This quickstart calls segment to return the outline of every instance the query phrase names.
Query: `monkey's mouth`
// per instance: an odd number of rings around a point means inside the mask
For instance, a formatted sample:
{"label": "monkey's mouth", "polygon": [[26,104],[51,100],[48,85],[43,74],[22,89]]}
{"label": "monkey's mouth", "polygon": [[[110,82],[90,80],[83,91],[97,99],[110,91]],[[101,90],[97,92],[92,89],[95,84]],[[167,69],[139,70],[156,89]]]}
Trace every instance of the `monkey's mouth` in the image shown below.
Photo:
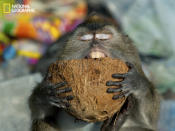
{"label": "monkey's mouth", "polygon": [[102,58],[110,56],[104,51],[99,49],[94,49],[96,50],[92,50],[86,57],[85,55],[85,59],[91,58],[95,58],[93,59],[98,58]]}

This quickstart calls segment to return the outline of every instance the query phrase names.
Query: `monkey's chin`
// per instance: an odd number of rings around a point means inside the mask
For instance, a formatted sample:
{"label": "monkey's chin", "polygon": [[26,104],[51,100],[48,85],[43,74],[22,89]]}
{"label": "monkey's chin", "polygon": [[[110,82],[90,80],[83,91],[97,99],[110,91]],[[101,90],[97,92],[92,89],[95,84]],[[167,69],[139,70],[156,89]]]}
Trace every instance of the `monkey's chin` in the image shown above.
{"label": "monkey's chin", "polygon": [[86,59],[90,59],[88,58],[92,59],[96,59],[100,58],[109,57],[109,55],[103,51],[101,50],[94,50],[90,52],[85,58]]}

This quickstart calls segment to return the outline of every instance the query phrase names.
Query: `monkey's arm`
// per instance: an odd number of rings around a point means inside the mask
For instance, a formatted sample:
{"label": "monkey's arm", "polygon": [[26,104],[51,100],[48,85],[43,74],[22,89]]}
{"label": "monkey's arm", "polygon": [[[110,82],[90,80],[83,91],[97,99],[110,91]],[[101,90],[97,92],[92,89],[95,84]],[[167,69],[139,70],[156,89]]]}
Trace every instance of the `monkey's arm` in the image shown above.
{"label": "monkey's arm", "polygon": [[59,130],[52,127],[46,122],[43,120],[34,120],[32,123],[31,131],[59,131]]}
{"label": "monkey's arm", "polygon": [[[113,81],[109,81],[105,84],[108,86],[120,86],[120,88],[108,88],[107,91],[109,93],[121,92],[120,93],[119,95],[114,95],[112,99],[116,100],[123,97],[128,97],[127,101],[134,101],[134,102],[131,108],[126,111],[119,113],[119,115],[117,119],[113,125],[116,128],[121,127],[120,130],[125,131],[131,131],[132,128],[135,131],[140,130],[138,131],[156,130],[157,118],[159,111],[159,99],[160,99],[152,85],[145,76],[137,71],[133,64],[129,63],[126,63],[130,69],[128,73],[124,74],[113,74],[112,77],[115,78],[121,78],[124,80],[120,82]],[[120,124],[120,125],[117,124],[121,123]]]}
{"label": "monkey's arm", "polygon": [[[52,120],[51,118],[58,112],[59,108],[66,108],[70,105],[66,102],[69,100],[72,100],[73,98],[72,96],[68,96],[63,98],[57,96],[62,93],[70,92],[72,89],[68,87],[66,88],[60,88],[63,87],[67,84],[64,82],[62,82],[55,85],[51,84],[47,82],[43,82],[40,84],[34,89],[32,94],[29,99],[29,106],[31,111],[32,119],[33,123],[32,128],[33,131],[50,131],[48,130],[43,130],[47,128],[45,128],[41,130],[39,130],[42,125],[44,128],[44,126],[49,127],[49,123],[54,123],[54,117]],[[50,126],[50,130],[52,129]],[[37,128],[38,130],[36,130]]]}

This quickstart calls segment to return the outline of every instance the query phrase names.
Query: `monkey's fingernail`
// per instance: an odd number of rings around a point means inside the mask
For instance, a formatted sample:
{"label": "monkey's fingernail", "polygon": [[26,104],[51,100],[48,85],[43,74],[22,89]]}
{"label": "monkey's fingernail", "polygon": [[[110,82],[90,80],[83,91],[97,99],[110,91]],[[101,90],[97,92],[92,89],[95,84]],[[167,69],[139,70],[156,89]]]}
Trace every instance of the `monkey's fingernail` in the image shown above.
{"label": "monkey's fingernail", "polygon": [[106,84],[106,86],[110,86],[112,82],[113,81],[107,81]]}
{"label": "monkey's fingernail", "polygon": [[114,92],[112,88],[108,88],[107,91],[107,93],[113,93]]}
{"label": "monkey's fingernail", "polygon": [[119,97],[120,96],[116,95],[111,98],[114,100],[119,99]]}
{"label": "monkey's fingernail", "polygon": [[69,100],[73,100],[74,96],[67,96],[66,99]]}
{"label": "monkey's fingernail", "polygon": [[69,103],[65,103],[65,105],[68,109],[71,105]]}
{"label": "monkey's fingernail", "polygon": [[65,92],[69,92],[72,91],[72,88],[68,87],[69,88],[65,88]]}
{"label": "monkey's fingernail", "polygon": [[64,82],[59,82],[61,83],[57,83],[55,86],[55,88],[57,88],[65,86],[67,84]]}
{"label": "monkey's fingernail", "polygon": [[112,77],[115,77],[116,75],[117,74],[112,74]]}
{"label": "monkey's fingernail", "polygon": [[63,84],[64,87],[67,83],[66,81],[65,81],[61,83]]}
{"label": "monkey's fingernail", "polygon": [[130,69],[134,67],[134,65],[129,62],[126,62],[126,64]]}

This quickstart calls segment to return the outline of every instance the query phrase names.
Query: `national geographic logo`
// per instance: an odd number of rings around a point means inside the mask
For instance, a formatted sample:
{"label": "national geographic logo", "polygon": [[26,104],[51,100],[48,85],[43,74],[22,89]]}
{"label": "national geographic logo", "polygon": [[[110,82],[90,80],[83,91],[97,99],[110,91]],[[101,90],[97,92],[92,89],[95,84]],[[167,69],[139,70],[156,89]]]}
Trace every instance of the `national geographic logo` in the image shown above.
{"label": "national geographic logo", "polygon": [[6,14],[11,13],[11,4],[9,3],[3,3],[3,13]]}
{"label": "national geographic logo", "polygon": [[31,8],[30,5],[24,4],[17,4],[7,3],[3,3],[1,4],[2,10],[1,8],[2,12],[1,10],[2,14],[18,13],[30,13],[33,12],[31,13],[35,12],[35,9]]}

